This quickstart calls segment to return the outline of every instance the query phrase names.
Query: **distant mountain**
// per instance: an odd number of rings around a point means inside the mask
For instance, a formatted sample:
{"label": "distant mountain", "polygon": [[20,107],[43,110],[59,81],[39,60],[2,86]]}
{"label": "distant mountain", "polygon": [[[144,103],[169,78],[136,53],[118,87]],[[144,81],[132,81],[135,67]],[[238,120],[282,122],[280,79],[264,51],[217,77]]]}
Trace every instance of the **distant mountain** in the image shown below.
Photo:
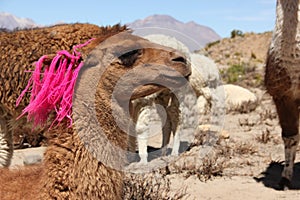
{"label": "distant mountain", "polygon": [[18,28],[30,28],[39,26],[33,21],[33,20],[25,18],[20,18],[8,13],[2,12],[0,12],[0,28],[4,28],[10,30],[12,30]]}
{"label": "distant mountain", "polygon": [[131,23],[127,24],[133,31],[134,29],[134,34],[142,36],[150,35],[155,34],[162,34],[174,37],[186,45],[191,51],[198,50],[203,47],[208,43],[221,39],[221,37],[212,29],[208,27],[200,25],[192,21],[185,23],[177,20],[170,16],[166,15],[153,15],[143,19],[137,20]]}

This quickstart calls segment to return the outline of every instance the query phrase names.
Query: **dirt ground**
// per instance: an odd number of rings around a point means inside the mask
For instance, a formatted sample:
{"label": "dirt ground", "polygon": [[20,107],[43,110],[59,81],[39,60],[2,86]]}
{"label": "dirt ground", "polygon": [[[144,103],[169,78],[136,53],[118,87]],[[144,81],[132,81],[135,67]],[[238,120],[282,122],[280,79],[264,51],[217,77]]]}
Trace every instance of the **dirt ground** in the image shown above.
{"label": "dirt ground", "polygon": [[279,126],[275,108],[270,96],[263,91],[258,91],[257,96],[261,99],[260,104],[255,111],[243,114],[237,113],[230,113],[225,116],[223,129],[222,130],[225,137],[220,145],[228,146],[229,150],[234,153],[219,155],[219,159],[225,156],[222,172],[216,176],[211,177],[206,181],[200,181],[196,174],[185,179],[183,176],[173,176],[171,179],[171,187],[173,191],[186,186],[186,195],[181,199],[205,199],[209,200],[220,199],[243,199],[247,200],[258,199],[286,199],[293,200],[300,199],[300,170],[299,153],[300,147],[298,147],[298,158],[296,162],[293,183],[293,190],[281,191],[276,191],[276,184],[279,180],[281,172],[283,168],[282,162],[284,159],[283,145],[280,135],[281,130]]}

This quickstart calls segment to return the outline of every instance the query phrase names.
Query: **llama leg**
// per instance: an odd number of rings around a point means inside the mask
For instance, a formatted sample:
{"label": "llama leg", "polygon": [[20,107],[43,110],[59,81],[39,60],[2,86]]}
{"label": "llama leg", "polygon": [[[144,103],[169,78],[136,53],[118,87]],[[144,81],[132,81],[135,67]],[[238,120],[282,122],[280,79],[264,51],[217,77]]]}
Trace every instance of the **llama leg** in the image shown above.
{"label": "llama leg", "polygon": [[[172,116],[170,120],[171,122],[171,126],[173,134],[173,146],[171,155],[177,155],[179,154],[180,140],[180,132],[178,131],[177,133],[177,129],[178,130],[180,130],[179,123],[179,106],[178,108],[177,106],[178,110],[176,108],[175,111],[177,113],[169,116]],[[171,131],[170,132],[171,134]]]}
{"label": "llama leg", "polygon": [[[176,130],[181,130],[179,126],[181,125],[180,118],[181,120],[180,106],[179,101],[175,95],[173,93],[170,107],[168,109],[168,114],[170,117],[171,124],[171,128],[173,133],[173,146],[171,155],[177,155],[179,154],[180,140],[180,132]],[[183,101],[183,100],[184,99],[180,100]]]}
{"label": "llama leg", "polygon": [[8,131],[7,128],[7,124],[5,119],[0,119],[0,167],[7,167],[10,165],[13,153],[13,144],[11,131]]}
{"label": "llama leg", "polygon": [[147,159],[148,155],[147,150],[147,142],[149,134],[149,124],[150,114],[150,110],[145,107],[145,109],[140,112],[138,118],[136,125],[136,130],[138,145],[139,154],[140,158],[141,158],[140,163],[147,163]]}
{"label": "llama leg", "polygon": [[136,153],[135,155],[136,149],[136,144],[137,140],[136,135],[131,135],[132,133],[128,135],[128,159],[129,163],[134,162],[136,162]]}
{"label": "llama leg", "polygon": [[169,93],[162,92],[156,97],[154,101],[155,101],[156,107],[157,112],[161,119],[162,127],[162,139],[161,154],[162,156],[166,156],[167,154],[168,145],[170,140],[171,132],[171,126],[172,126],[170,118],[168,108],[169,110],[169,105],[171,94]]}
{"label": "llama leg", "polygon": [[129,135],[128,138],[128,150],[133,153],[137,152],[136,151],[136,136],[134,135]]}
{"label": "llama leg", "polygon": [[148,161],[147,144],[148,137],[148,133],[149,132],[145,131],[142,133],[138,133],[138,137],[137,135],[138,141],[138,145],[139,153],[140,159],[141,157],[140,163],[146,164]]}
{"label": "llama leg", "polygon": [[285,162],[284,169],[282,173],[282,177],[281,184],[282,186],[286,185],[289,186],[290,182],[291,178],[292,180],[293,172],[294,162],[296,154],[297,147],[299,143],[299,134],[294,136],[288,137],[283,137],[284,144],[285,148]]}
{"label": "llama leg", "polygon": [[173,146],[171,155],[177,155],[179,154],[180,140],[180,132],[173,132],[174,138],[173,142]]}
{"label": "llama leg", "polygon": [[287,98],[283,98],[279,100],[275,100],[275,102],[277,110],[279,117],[280,124],[282,129],[282,137],[284,142],[285,158],[285,163],[284,168],[282,173],[282,177],[279,183],[279,189],[285,189],[285,187],[290,187],[290,183],[293,175],[294,160],[295,160],[297,146],[299,142],[298,125],[299,127],[299,113],[297,104],[293,101]]}
{"label": "llama leg", "polygon": [[166,120],[166,121],[162,129],[163,134],[162,149],[162,156],[166,156],[167,152],[168,145],[170,140],[171,130],[171,121],[168,116]]}

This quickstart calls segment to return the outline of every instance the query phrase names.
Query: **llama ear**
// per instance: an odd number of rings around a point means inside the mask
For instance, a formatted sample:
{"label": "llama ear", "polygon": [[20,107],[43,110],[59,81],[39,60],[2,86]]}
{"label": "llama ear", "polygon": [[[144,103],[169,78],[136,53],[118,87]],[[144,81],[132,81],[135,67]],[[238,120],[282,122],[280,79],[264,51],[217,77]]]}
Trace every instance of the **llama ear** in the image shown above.
{"label": "llama ear", "polygon": [[120,60],[123,66],[124,65],[125,67],[129,67],[133,65],[139,56],[140,54],[141,56],[142,50],[140,49],[134,49],[136,50],[132,50],[120,56],[119,57]]}

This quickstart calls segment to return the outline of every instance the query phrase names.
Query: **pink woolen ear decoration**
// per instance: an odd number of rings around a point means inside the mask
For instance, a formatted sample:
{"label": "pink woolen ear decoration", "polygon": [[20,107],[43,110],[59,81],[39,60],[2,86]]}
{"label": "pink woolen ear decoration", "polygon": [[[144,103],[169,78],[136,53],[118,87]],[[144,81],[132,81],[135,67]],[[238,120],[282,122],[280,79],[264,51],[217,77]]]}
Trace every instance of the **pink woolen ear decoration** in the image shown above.
{"label": "pink woolen ear decoration", "polygon": [[[28,104],[18,118],[22,117],[27,113],[27,117],[28,121],[33,121],[34,125],[45,125],[46,122],[50,114],[53,110],[56,112],[56,116],[50,127],[51,128],[55,123],[59,124],[64,118],[68,118],[71,127],[72,123],[71,113],[72,115],[72,101],[75,83],[79,72],[83,64],[80,53],[76,50],[88,44],[94,39],[91,39],[85,43],[74,46],[72,55],[66,50],[59,51],[53,59],[50,65],[44,65],[44,61],[48,58],[46,55],[41,57],[36,64],[36,67],[31,76],[26,87],[19,96],[16,102],[17,107],[27,91],[31,93],[29,106]],[[31,92],[29,89],[31,86]]]}

